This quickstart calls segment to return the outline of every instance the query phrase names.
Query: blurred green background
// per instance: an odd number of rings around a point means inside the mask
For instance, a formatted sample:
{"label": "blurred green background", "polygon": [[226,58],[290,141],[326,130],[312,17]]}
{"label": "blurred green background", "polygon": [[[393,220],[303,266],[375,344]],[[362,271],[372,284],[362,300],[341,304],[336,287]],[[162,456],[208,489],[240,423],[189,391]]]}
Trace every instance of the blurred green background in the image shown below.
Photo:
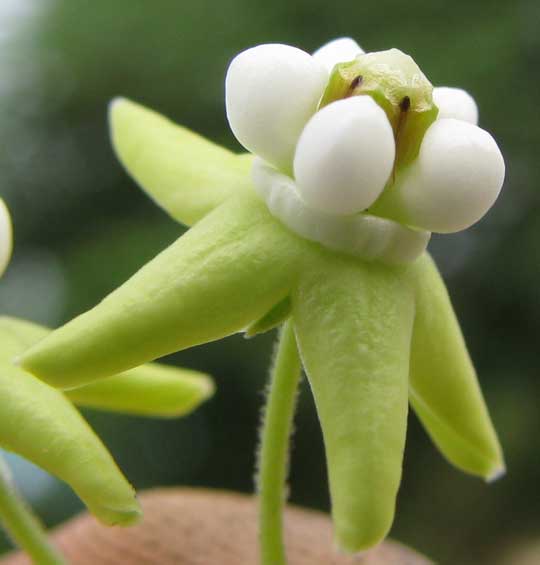
{"label": "blurred green background", "polygon": [[[0,0],[0,193],[13,213],[16,242],[14,259],[0,286],[0,312],[56,326],[93,305],[183,232],[141,193],[117,164],[109,144],[106,120],[107,101],[118,94],[133,98],[232,148],[239,148],[227,126],[224,110],[224,77],[228,61],[241,49],[264,42],[283,42],[311,50],[335,36],[350,35],[369,51],[397,46],[414,57],[434,84],[464,87],[475,96],[481,111],[481,125],[493,133],[507,160],[507,180],[499,203],[479,225],[461,234],[432,239],[431,249],[444,273],[506,453],[509,475],[490,487],[453,469],[441,458],[411,414],[404,473],[392,535],[446,564],[513,563],[512,557],[501,558],[515,546],[540,536],[540,419],[539,340],[540,330],[540,204],[538,152],[540,145],[540,4],[537,0],[477,1],[410,0],[405,2],[378,0],[321,2],[316,0],[231,1],[132,0]],[[88,417],[136,488],[189,483],[252,492],[255,447],[273,334],[247,341],[239,336],[173,356],[168,361],[205,370],[215,375],[219,389],[214,399],[193,415],[181,421],[147,420],[87,412]],[[303,385],[292,459],[292,502],[327,510],[329,504],[321,436],[309,389]],[[49,524],[57,523],[81,508],[75,496],[64,486],[15,457],[10,459],[20,486]]]}

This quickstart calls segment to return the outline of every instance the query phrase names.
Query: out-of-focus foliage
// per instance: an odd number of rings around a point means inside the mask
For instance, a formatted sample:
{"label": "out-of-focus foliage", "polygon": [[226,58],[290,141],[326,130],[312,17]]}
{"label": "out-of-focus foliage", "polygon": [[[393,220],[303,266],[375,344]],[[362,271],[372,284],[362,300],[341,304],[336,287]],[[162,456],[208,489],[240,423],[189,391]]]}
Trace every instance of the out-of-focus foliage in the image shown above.
{"label": "out-of-focus foliage", "polygon": [[[435,238],[430,247],[444,273],[507,455],[508,476],[489,487],[456,471],[441,459],[412,416],[397,518],[392,534],[444,563],[491,564],[514,539],[540,537],[540,502],[536,493],[540,463],[540,393],[538,339],[540,332],[540,168],[538,161],[540,126],[537,95],[540,90],[540,4],[535,0],[490,2],[376,1],[275,0],[264,4],[247,0],[225,2],[165,0],[158,2],[135,0],[1,0],[0,13],[0,191],[13,213],[16,242],[14,260],[0,286],[0,311],[55,326],[94,304],[180,234],[177,226],[149,202],[122,171],[111,151],[106,124],[106,105],[112,96],[127,95],[230,147],[237,148],[225,120],[223,86],[227,63],[239,50],[262,42],[284,42],[310,50],[333,37],[350,34],[368,51],[396,46],[412,55],[434,84],[464,87],[474,95],[480,107],[480,125],[495,134],[507,161],[507,182],[497,205],[478,226],[462,234]],[[218,391],[215,398],[198,412],[176,423],[88,413],[90,419],[137,488],[161,484],[197,484],[251,491],[257,429],[272,335],[245,341],[240,336],[176,355],[170,361],[201,369],[217,376]],[[328,499],[321,437],[309,390],[304,386],[298,416],[291,478],[292,502],[326,508]],[[55,486],[39,496],[43,514],[51,524],[72,513],[75,504],[69,494]]]}

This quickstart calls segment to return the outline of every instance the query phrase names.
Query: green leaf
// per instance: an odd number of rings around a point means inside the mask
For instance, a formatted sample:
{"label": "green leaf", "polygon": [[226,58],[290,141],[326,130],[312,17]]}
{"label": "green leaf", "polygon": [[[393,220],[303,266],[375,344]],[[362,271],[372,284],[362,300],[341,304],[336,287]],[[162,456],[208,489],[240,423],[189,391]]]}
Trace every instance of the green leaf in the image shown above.
{"label": "green leaf", "polygon": [[426,254],[413,265],[411,272],[416,294],[416,315],[412,343],[410,385],[410,398],[411,404],[434,442],[448,460],[462,470],[482,477],[487,480],[494,479],[504,473],[505,468],[501,449],[478,383],[477,376],[471,361],[445,286],[432,259]]}
{"label": "green leaf", "polygon": [[[97,382],[66,392],[67,397],[77,405],[102,410],[157,417],[176,417],[184,415],[192,411],[213,394],[214,386],[212,379],[207,375],[195,371],[157,364],[147,364]],[[31,322],[15,318],[0,317],[0,329],[8,331],[20,341],[22,347],[13,355],[17,355],[49,334],[51,330]],[[0,357],[0,362],[10,363],[11,358]]]}
{"label": "green leaf", "polygon": [[108,451],[78,412],[63,394],[32,376],[6,362],[25,346],[4,322],[0,326],[0,397],[2,403],[0,413],[0,444],[4,449],[17,453],[68,483],[98,519],[106,524],[129,524],[140,518],[140,509],[133,490],[116,465]]}
{"label": "green leaf", "polygon": [[72,388],[125,370],[170,353],[218,339],[242,330],[254,320],[258,319],[286,296],[302,266],[305,243],[285,230],[271,217],[263,203],[254,195],[228,201],[205,218],[93,309],[55,331],[22,356],[21,363],[24,368],[56,387]]}
{"label": "green leaf", "polygon": [[400,482],[407,421],[409,352],[413,320],[413,298],[409,287],[402,279],[400,270],[376,264],[338,258],[328,254],[327,258],[302,278],[297,292],[293,296],[293,316],[300,353],[312,388],[325,442],[334,523],[338,544],[346,550],[354,552],[372,547],[385,537],[393,521],[396,496]]}
{"label": "green leaf", "polygon": [[112,142],[119,159],[132,177],[164,210],[181,223],[192,225],[219,205],[228,197],[244,190],[252,190],[250,173],[251,155],[237,155],[207,140],[186,128],[177,125],[154,111],[123,98],[117,98],[111,102],[109,117]]}

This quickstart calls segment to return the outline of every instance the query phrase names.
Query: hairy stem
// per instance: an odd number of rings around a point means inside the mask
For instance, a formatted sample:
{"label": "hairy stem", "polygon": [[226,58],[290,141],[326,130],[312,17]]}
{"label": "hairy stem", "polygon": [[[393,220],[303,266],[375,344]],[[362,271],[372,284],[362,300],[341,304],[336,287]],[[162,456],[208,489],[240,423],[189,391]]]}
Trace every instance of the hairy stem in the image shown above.
{"label": "hairy stem", "polygon": [[259,494],[259,528],[261,565],[285,565],[286,561],[283,539],[283,508],[285,500],[285,484],[288,466],[289,439],[291,432],[298,386],[301,374],[301,366],[291,321],[289,319],[281,330],[273,368],[271,373],[270,388],[264,415],[259,462],[258,490]]}
{"label": "hairy stem", "polygon": [[17,492],[13,484],[9,470],[4,460],[0,456],[0,520],[16,544],[27,552],[33,563],[41,565],[64,565],[66,562],[49,542],[45,532],[40,522]]}

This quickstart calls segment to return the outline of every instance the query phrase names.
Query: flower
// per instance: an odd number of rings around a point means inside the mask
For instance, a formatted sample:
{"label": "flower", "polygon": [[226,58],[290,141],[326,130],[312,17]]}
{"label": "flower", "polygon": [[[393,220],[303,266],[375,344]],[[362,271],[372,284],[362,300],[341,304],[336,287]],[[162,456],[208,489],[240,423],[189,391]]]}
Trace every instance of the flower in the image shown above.
{"label": "flower", "polygon": [[[504,161],[495,141],[487,132],[476,126],[478,114],[474,99],[463,90],[444,87],[434,89],[413,60],[396,49],[366,55],[352,39],[342,38],[323,46],[311,56],[296,48],[279,44],[254,47],[239,54],[230,65],[226,81],[226,106],[231,129],[242,145],[263,160],[255,165],[255,184],[274,214],[297,233],[331,247],[336,246],[332,238],[317,232],[324,224],[332,234],[340,225],[332,215],[347,216],[356,215],[355,228],[368,233],[382,225],[390,233],[408,234],[409,238],[416,237],[418,256],[426,247],[430,231],[446,233],[465,229],[480,219],[495,202],[504,181]],[[342,251],[350,251],[357,236],[348,238]],[[366,223],[367,214],[357,215],[369,209],[371,224]],[[288,183],[278,173],[293,176]],[[256,170],[264,166],[263,176]]]}
{"label": "flower", "polygon": [[437,446],[452,464],[491,481],[505,471],[502,453],[444,284],[426,249],[430,230],[453,231],[471,224],[487,211],[501,187],[504,164],[495,143],[487,133],[460,118],[473,116],[470,98],[455,90],[434,91],[412,59],[396,50],[364,55],[351,39],[340,39],[311,55],[285,45],[263,45],[243,52],[231,62],[226,81],[227,115],[238,141],[258,156],[236,155],[128,100],[118,98],[110,106],[111,136],[120,161],[146,192],[175,219],[193,227],[97,306],[46,337],[21,357],[22,367],[54,386],[63,388],[77,386],[176,351],[243,331],[250,335],[270,329],[290,318],[301,359],[312,389],[324,437],[336,535],[340,547],[356,552],[383,539],[392,523],[397,492],[400,482],[409,401]]}
{"label": "flower", "polygon": [[[30,322],[10,317],[0,317],[0,383],[1,399],[0,422],[0,447],[19,454],[68,483],[98,519],[107,524],[128,524],[140,518],[140,509],[133,489],[116,465],[108,450],[72,404],[110,411],[167,417],[180,415],[190,411],[212,394],[213,385],[209,377],[195,372],[152,364],[140,367],[87,386],[63,392],[57,390],[12,364],[12,359],[49,333],[48,329]],[[7,265],[12,245],[10,217],[6,207],[0,199],[0,271]]]}

